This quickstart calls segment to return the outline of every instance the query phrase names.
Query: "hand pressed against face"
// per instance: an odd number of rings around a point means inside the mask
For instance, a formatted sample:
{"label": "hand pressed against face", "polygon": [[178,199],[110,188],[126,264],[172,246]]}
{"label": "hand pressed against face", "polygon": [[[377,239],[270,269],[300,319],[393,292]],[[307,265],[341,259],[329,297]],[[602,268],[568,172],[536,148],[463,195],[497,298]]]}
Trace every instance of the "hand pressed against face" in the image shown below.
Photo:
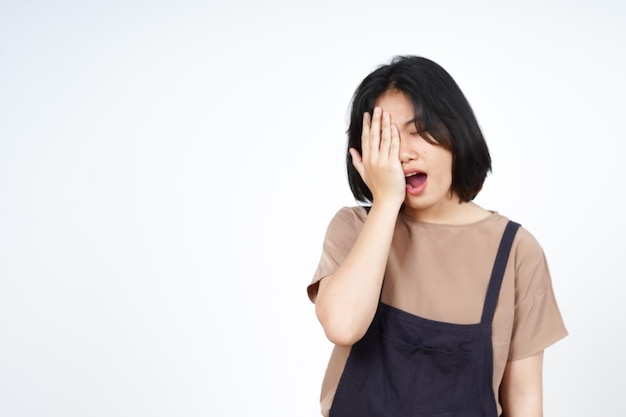
{"label": "hand pressed against face", "polygon": [[398,155],[400,144],[399,134],[396,126],[391,125],[391,115],[379,107],[375,107],[372,115],[365,113],[363,119],[363,128],[361,137],[362,155],[356,149],[350,149],[354,166],[371,192],[374,202],[399,209],[405,198],[405,185],[404,176]]}
{"label": "hand pressed against face", "polygon": [[453,156],[451,152],[441,146],[428,142],[417,131],[415,124],[415,114],[412,102],[404,93],[398,90],[388,90],[379,97],[376,102],[376,107],[380,107],[384,113],[388,113],[391,125],[397,127],[399,139],[398,158],[405,180],[404,213],[416,218],[431,218],[458,206],[459,197],[449,191],[452,183],[452,166]]}

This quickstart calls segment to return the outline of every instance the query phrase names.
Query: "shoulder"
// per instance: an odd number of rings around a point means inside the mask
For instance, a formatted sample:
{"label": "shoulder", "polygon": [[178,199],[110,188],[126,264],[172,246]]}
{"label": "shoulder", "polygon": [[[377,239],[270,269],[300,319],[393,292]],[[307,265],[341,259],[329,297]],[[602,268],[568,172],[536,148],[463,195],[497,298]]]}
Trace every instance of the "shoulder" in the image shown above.
{"label": "shoulder", "polygon": [[329,252],[342,251],[350,248],[362,229],[364,223],[367,216],[365,209],[360,206],[356,206],[350,207],[344,206],[337,211],[329,222],[326,232],[325,239],[325,250]]}
{"label": "shoulder", "polygon": [[507,223],[512,222],[519,224],[513,243],[512,252],[516,257],[526,258],[530,257],[543,256],[543,251],[541,246],[533,234],[520,223],[496,212],[493,212],[489,224],[494,232],[502,233]]}
{"label": "shoulder", "polygon": [[329,224],[329,228],[340,227],[345,227],[357,229],[357,230],[361,228],[367,216],[367,212],[363,206],[344,206],[337,211],[334,215]]}
{"label": "shoulder", "polygon": [[510,253],[514,263],[515,286],[518,299],[532,299],[542,294],[551,287],[551,278],[548,263],[543,248],[533,234],[527,229],[520,225],[518,230]]}
{"label": "shoulder", "polygon": [[542,247],[533,234],[520,223],[496,212],[493,212],[489,219],[482,226],[486,227],[479,232],[485,235],[490,235],[499,240],[501,238],[506,226],[510,221],[519,224],[517,231],[513,240],[510,255],[510,261],[514,264],[516,280],[531,279],[538,276],[548,276],[549,274],[546,258]]}
{"label": "shoulder", "polygon": [[533,234],[527,229],[522,226],[520,226],[518,230],[513,249],[514,252],[514,256],[522,261],[535,261],[546,258],[542,247]]}

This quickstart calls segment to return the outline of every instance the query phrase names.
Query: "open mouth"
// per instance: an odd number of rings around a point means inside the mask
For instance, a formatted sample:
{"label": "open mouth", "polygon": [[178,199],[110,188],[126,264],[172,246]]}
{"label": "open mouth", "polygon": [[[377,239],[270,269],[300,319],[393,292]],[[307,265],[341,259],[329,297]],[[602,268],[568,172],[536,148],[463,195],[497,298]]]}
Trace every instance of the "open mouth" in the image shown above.
{"label": "open mouth", "polygon": [[422,186],[425,182],[427,178],[427,174],[419,172],[414,172],[407,175],[406,175],[405,179],[406,183],[409,188],[418,188]]}

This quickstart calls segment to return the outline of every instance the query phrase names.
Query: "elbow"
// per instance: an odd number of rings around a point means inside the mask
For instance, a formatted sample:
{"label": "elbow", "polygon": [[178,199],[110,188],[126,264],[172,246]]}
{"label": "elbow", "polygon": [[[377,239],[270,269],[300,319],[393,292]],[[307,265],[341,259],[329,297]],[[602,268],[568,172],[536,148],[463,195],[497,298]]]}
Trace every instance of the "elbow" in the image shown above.
{"label": "elbow", "polygon": [[338,346],[344,346],[348,347],[353,345],[361,339],[364,335],[355,334],[348,331],[335,329],[328,329],[324,326],[324,332],[329,340],[334,344]]}
{"label": "elbow", "polygon": [[345,318],[332,317],[326,317],[318,312],[318,318],[323,328],[325,334],[329,341],[338,346],[352,346],[364,336],[366,329],[361,329],[358,324],[351,323],[351,321]]}
{"label": "elbow", "polygon": [[325,334],[329,341],[336,345],[341,346],[349,347],[353,345],[360,340],[363,336],[363,334],[357,333],[348,329],[341,328],[337,328],[334,326],[323,326]]}

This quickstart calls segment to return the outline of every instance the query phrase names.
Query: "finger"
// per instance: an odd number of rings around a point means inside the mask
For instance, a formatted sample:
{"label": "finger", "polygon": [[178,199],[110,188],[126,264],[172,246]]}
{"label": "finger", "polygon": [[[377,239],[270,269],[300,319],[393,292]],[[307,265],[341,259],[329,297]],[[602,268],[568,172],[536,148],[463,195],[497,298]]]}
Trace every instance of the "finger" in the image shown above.
{"label": "finger", "polygon": [[382,116],[381,135],[380,146],[380,150],[383,155],[388,155],[389,153],[390,141],[391,143],[390,114],[387,112],[383,112]]}
{"label": "finger", "polygon": [[[369,155],[369,148],[370,144],[369,141],[369,137],[371,126],[371,117],[369,113],[365,112],[363,116],[363,125],[361,139],[361,146],[363,155]],[[360,160],[360,154],[359,157]]]}
{"label": "finger", "polygon": [[364,167],[363,165],[361,156],[358,151],[354,148],[349,148],[349,152],[352,158],[352,163],[355,168],[361,177],[362,179],[364,175]]}
{"label": "finger", "polygon": [[400,139],[399,132],[397,126],[392,124],[390,129],[391,137],[390,141],[389,154],[390,158],[394,159],[399,160],[399,153]]}
{"label": "finger", "polygon": [[369,137],[369,150],[371,154],[377,154],[379,150],[380,146],[380,133],[381,125],[382,109],[379,107],[375,107],[373,112],[370,130]]}

